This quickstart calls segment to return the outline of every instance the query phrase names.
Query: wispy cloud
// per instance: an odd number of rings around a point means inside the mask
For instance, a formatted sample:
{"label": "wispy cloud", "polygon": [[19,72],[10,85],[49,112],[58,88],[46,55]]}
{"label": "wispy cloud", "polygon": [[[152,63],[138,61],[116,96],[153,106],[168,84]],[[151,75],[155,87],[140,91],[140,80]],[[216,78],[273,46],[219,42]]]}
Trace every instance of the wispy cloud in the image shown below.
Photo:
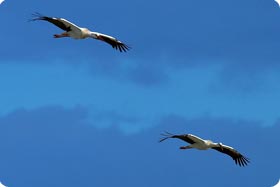
{"label": "wispy cloud", "polygon": [[143,126],[147,127],[152,125],[163,116],[173,114],[190,118],[198,118],[206,114],[212,117],[219,118],[232,118],[251,121],[258,121],[264,125],[273,125],[279,117],[278,108],[278,96],[280,91],[279,87],[275,86],[280,77],[275,73],[268,76],[264,87],[258,88],[258,84],[256,84],[256,91],[248,93],[234,89],[229,89],[229,82],[225,85],[221,84],[220,67],[197,68],[183,69],[180,71],[169,71],[168,75],[169,79],[167,83],[160,86],[144,87],[138,84],[127,81],[120,80],[116,80],[112,77],[96,76],[89,70],[88,66],[78,66],[61,63],[51,63],[47,64],[24,63],[20,65],[8,64],[2,64],[0,71],[2,78],[0,82],[2,86],[0,112],[4,115],[20,108],[33,109],[48,106],[60,106],[68,108],[79,105],[86,107],[92,113],[94,118],[99,115],[108,115],[108,120],[104,120],[99,117],[100,124],[104,124],[117,123],[126,129],[128,123],[135,123],[134,129],[142,129]]}
{"label": "wispy cloud", "polygon": [[[198,179],[196,174],[187,180],[189,186],[224,186],[224,181],[231,181],[231,173],[236,171],[235,180],[230,182],[234,186],[254,186],[258,187],[267,186],[278,177],[278,173],[273,171],[279,171],[279,165],[275,164],[279,158],[279,149],[259,149],[266,146],[269,141],[273,147],[279,140],[279,123],[274,126],[265,128],[252,124],[246,125],[226,119],[214,119],[208,118],[192,120],[188,120],[178,116],[171,116],[164,118],[157,126],[135,134],[123,134],[113,128],[102,129],[96,128],[85,121],[86,110],[80,106],[70,109],[52,106],[30,110],[22,109],[5,116],[0,117],[0,129],[2,133],[0,140],[6,144],[0,144],[1,152],[1,158],[0,163],[3,171],[1,177],[8,185],[17,186],[22,184],[43,187],[57,184],[71,187],[77,184],[89,184],[108,186],[114,184],[128,186],[133,185],[141,177],[136,186],[145,186],[149,180],[149,184],[163,186],[178,185],[186,182],[186,176],[207,169],[219,170],[219,175],[224,180],[210,180],[218,174],[214,172],[201,173]],[[164,129],[176,133],[190,133],[197,134],[203,137],[229,144],[250,157],[251,161],[250,166],[245,169],[241,169],[235,165],[231,159],[213,151],[196,151],[192,150],[184,151],[177,149],[185,142],[175,141],[170,141],[163,143],[157,143],[161,133]],[[261,175],[263,180],[254,180]],[[247,181],[242,180],[246,173]],[[108,114],[108,116],[120,116],[115,114]],[[188,167],[184,167],[183,163],[188,163]],[[262,173],[264,169],[271,172]],[[111,180],[103,180],[109,176]],[[85,174],[80,176],[81,170]],[[28,167],[30,172],[25,172]],[[202,176],[205,180],[199,180]],[[161,180],[164,176],[165,180]]]}

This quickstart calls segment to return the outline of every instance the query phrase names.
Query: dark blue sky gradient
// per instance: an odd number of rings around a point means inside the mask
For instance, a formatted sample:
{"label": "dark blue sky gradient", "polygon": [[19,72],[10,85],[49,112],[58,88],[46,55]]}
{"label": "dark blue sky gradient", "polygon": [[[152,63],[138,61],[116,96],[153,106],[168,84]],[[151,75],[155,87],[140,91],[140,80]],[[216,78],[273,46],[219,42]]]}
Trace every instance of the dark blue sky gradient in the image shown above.
{"label": "dark blue sky gradient", "polygon": [[[203,119],[189,120],[176,116],[167,116],[160,121],[157,127],[131,135],[125,135],[116,128],[96,129],[90,124],[84,122],[88,112],[83,108],[79,107],[68,109],[53,106],[29,111],[21,108],[1,119],[1,142],[6,142],[1,144],[2,158],[0,163],[2,168],[0,173],[3,180],[11,186],[94,186],[108,186],[112,185],[119,186],[179,186],[183,184],[190,186],[259,186],[272,185],[279,176],[277,172],[279,168],[277,161],[279,157],[278,150],[266,148],[268,142],[278,142],[279,123],[272,127],[261,127],[251,123],[234,122],[233,120],[207,118]],[[236,166],[231,158],[218,153],[213,150],[207,151],[188,150],[184,151],[177,149],[185,143],[174,140],[158,143],[159,133],[164,129],[170,129],[174,132],[178,132],[188,130],[194,133],[199,133],[203,137],[211,137],[217,141],[221,140],[236,147],[251,159],[250,166],[243,168]]]}
{"label": "dark blue sky gradient", "polygon": [[[0,133],[1,160],[0,181],[8,186],[68,186],[124,186],[215,186],[219,187],[248,186],[260,187],[275,185],[279,178],[279,133],[280,77],[279,73],[280,25],[280,8],[274,0],[196,1],[192,0],[182,1],[177,0],[171,1],[130,1],[126,0],[114,1],[92,1],[88,0],[72,1],[39,0],[15,1],[6,0],[0,7],[1,38],[0,65]],[[53,39],[52,35],[63,31],[49,23],[41,21],[35,22],[28,21],[34,12],[39,12],[45,15],[65,18],[81,26],[116,37],[131,46],[132,50],[126,53],[120,53],[105,43],[91,39],[75,40],[67,38]],[[214,151],[178,150],[185,142],[171,140],[159,144],[160,133],[166,131],[177,133],[190,133],[232,146],[251,159],[250,166],[243,168],[237,167],[230,158]]]}

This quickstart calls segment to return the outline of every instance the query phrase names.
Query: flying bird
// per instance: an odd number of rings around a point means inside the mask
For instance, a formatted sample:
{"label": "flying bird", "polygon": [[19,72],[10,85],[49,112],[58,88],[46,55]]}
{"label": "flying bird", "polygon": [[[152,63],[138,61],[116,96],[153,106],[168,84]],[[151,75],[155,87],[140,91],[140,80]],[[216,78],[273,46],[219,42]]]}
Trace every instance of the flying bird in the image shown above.
{"label": "flying bird", "polygon": [[0,4],[4,2],[4,0],[0,0]]}
{"label": "flying bird", "polygon": [[189,134],[175,135],[167,132],[164,134],[162,134],[164,137],[160,139],[160,142],[170,138],[175,138],[180,139],[184,141],[189,143],[190,145],[180,147],[180,149],[188,149],[195,148],[199,150],[206,150],[210,148],[216,150],[220,152],[228,155],[232,157],[236,164],[240,166],[244,166],[248,164],[249,163],[249,159],[245,157],[233,148],[229,146],[225,145],[224,145],[221,143],[215,143],[210,140],[205,140],[201,138],[191,134]]}
{"label": "flying bird", "polygon": [[111,36],[96,32],[93,32],[86,28],[82,28],[67,20],[63,18],[51,17],[43,16],[39,13],[35,13],[34,15],[33,13],[34,18],[30,20],[32,21],[41,20],[50,22],[61,29],[66,31],[60,34],[54,34],[54,38],[70,37],[75,39],[79,39],[92,38],[103,41],[109,44],[114,48],[120,51],[121,52],[125,52],[131,48],[115,38]]}

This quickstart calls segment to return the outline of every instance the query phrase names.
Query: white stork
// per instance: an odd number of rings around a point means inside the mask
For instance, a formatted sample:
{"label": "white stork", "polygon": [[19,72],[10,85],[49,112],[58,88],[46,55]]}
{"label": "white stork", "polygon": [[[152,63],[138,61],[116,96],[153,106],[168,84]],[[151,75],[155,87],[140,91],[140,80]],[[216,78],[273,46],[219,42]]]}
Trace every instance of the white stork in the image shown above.
{"label": "white stork", "polygon": [[32,21],[41,20],[47,21],[55,25],[61,29],[65,31],[61,34],[54,34],[54,38],[70,37],[75,39],[79,39],[92,38],[103,41],[109,44],[114,48],[120,51],[121,52],[125,52],[131,48],[115,38],[111,36],[96,32],[93,32],[86,28],[82,28],[74,24],[67,20],[62,18],[52,17],[43,16],[38,13],[33,14],[34,18],[30,20]]}
{"label": "white stork", "polygon": [[164,137],[159,141],[161,142],[169,138],[177,138],[189,143],[191,145],[179,147],[181,148],[179,149],[188,149],[195,148],[199,150],[205,150],[210,149],[208,148],[214,149],[220,152],[228,155],[232,157],[232,158],[235,162],[237,164],[240,166],[244,166],[248,164],[249,163],[249,159],[245,157],[233,148],[229,146],[225,145],[224,145],[221,143],[215,143],[210,140],[205,140],[201,138],[191,134],[188,134],[176,135],[166,132],[166,134],[162,134]]}

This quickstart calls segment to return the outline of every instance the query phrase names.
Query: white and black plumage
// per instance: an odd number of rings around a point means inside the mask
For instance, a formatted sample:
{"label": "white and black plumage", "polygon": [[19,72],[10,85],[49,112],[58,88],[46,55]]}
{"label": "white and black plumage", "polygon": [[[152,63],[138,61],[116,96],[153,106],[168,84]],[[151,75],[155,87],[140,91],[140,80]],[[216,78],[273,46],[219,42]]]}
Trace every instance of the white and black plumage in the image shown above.
{"label": "white and black plumage", "polygon": [[62,18],[52,17],[42,16],[41,14],[37,13],[32,15],[35,17],[30,21],[42,20],[47,21],[55,25],[61,29],[65,31],[61,34],[55,34],[54,37],[55,38],[70,37],[75,39],[79,39],[92,38],[103,41],[109,44],[114,48],[120,51],[121,52],[125,52],[131,48],[115,38],[111,36],[96,32],[93,32],[86,28],[82,28],[72,23],[67,20]]}
{"label": "white and black plumage", "polygon": [[165,136],[159,141],[161,142],[169,138],[177,138],[189,143],[191,145],[179,147],[181,148],[179,149],[188,149],[195,148],[201,150],[206,150],[210,148],[216,150],[220,152],[228,155],[232,157],[232,158],[235,162],[237,164],[240,166],[244,166],[248,164],[250,162],[248,158],[245,157],[233,148],[229,146],[225,145],[224,145],[221,143],[215,143],[210,140],[205,140],[201,138],[191,134],[188,134],[176,135],[166,132],[166,133],[161,135]]}

